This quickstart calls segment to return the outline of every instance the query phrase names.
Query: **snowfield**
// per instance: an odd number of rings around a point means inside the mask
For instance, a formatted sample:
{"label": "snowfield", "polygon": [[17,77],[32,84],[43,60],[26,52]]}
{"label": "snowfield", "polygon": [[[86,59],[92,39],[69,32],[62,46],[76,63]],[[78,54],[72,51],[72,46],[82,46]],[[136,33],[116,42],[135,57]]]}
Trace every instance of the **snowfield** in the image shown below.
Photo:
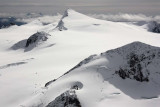
{"label": "snowfield", "polygon": [[43,20],[36,20],[20,26],[15,25],[8,28],[0,29],[0,87],[0,107],[107,107],[105,106],[114,107],[159,107],[160,103],[160,38],[160,34],[148,31],[147,25],[141,26],[119,22],[114,22],[96,19],[90,17],[82,14],[70,9],[67,9],[61,19],[52,23],[43,25]]}

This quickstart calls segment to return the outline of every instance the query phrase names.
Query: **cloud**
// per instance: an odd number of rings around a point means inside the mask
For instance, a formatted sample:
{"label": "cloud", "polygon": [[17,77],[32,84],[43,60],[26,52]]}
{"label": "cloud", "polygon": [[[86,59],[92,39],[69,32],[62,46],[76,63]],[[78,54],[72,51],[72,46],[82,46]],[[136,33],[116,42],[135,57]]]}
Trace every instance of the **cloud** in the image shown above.
{"label": "cloud", "polygon": [[24,22],[28,23],[35,20],[38,20],[44,24],[55,23],[53,22],[58,22],[62,16],[61,14],[58,14],[54,15],[44,15],[36,17],[32,17],[32,16],[28,18],[24,17],[26,18],[20,19],[16,19],[19,20],[20,20]]}
{"label": "cloud", "polygon": [[145,22],[154,21],[152,20],[159,22],[160,22],[160,16],[153,16],[155,17],[151,16],[147,16],[143,14],[126,14],[120,13],[118,14],[114,14],[116,15],[110,14],[106,14],[108,15],[102,14],[89,14],[89,16],[99,19],[108,20],[108,21],[121,22],[132,22],[147,21]]}
{"label": "cloud", "polygon": [[14,14],[0,13],[0,21],[1,27],[5,22],[5,24],[8,23],[12,22],[16,24],[18,23],[16,22],[21,22],[23,24],[31,22],[35,20],[38,20],[44,24],[47,24],[57,22],[59,21],[62,15],[58,13],[54,15],[48,15],[40,13],[34,13],[20,14]]}
{"label": "cloud", "polygon": [[[3,26],[4,24],[9,25],[11,21],[12,22],[18,25],[18,24],[20,25],[31,22],[35,20],[38,20],[44,24],[54,23],[59,21],[62,15],[58,13],[54,15],[51,15],[39,13],[35,13],[19,14],[14,14],[0,13],[0,26]],[[89,16],[99,19],[111,21],[118,22],[139,22],[136,24],[142,25],[146,23],[147,22],[153,21],[160,22],[160,16],[147,16],[143,14],[126,14],[120,13],[118,14],[88,14]],[[145,23],[142,23],[143,22]]]}

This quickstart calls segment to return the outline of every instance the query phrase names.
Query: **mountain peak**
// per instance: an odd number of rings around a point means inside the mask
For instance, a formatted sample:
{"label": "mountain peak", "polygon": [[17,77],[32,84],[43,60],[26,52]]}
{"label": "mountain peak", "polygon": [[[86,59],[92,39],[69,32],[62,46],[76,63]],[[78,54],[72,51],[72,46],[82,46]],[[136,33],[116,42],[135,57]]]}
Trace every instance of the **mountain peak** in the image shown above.
{"label": "mountain peak", "polygon": [[65,11],[62,17],[58,23],[59,24],[55,27],[58,28],[59,31],[67,30],[67,29],[64,25],[64,21],[63,20],[66,16],[67,18],[70,12],[70,11],[74,11],[72,9],[69,9],[65,10]]}
{"label": "mountain peak", "polygon": [[68,16],[70,12],[75,12],[75,11],[69,8],[66,10],[65,11],[61,19],[62,19]]}
{"label": "mountain peak", "polygon": [[82,25],[78,23],[76,23],[76,22],[81,20],[81,24],[83,20],[84,24],[86,23],[86,20],[94,19],[92,18],[91,18],[85,15],[75,11],[76,10],[68,9],[64,12],[64,13],[59,22],[57,26],[56,25],[56,29],[60,30],[58,31],[68,30],[68,28],[70,28],[74,26],[74,27],[77,26]]}
{"label": "mountain peak", "polygon": [[155,49],[156,50],[160,48],[156,47],[140,42],[138,41],[131,43],[124,46],[120,47],[119,48],[107,51],[106,53],[110,53],[115,52],[121,54],[123,56],[127,55],[131,53],[134,53],[139,55],[140,54],[151,52],[152,51],[153,53]]}
{"label": "mountain peak", "polygon": [[[141,42],[135,42],[128,44],[119,48],[102,53],[102,56],[107,56],[105,57],[110,59],[109,60],[113,63],[117,63],[118,68],[115,69],[117,69],[116,72],[121,78],[125,79],[127,78],[134,79],[141,82],[144,81],[148,81],[150,80],[149,75],[152,71],[152,73],[154,72],[151,68],[150,70],[150,66],[154,66],[157,67],[157,64],[160,64],[159,62],[160,58],[160,48],[152,46],[149,45]],[[119,58],[119,61],[118,63],[117,59],[115,58]],[[117,62],[114,62],[115,61]]]}

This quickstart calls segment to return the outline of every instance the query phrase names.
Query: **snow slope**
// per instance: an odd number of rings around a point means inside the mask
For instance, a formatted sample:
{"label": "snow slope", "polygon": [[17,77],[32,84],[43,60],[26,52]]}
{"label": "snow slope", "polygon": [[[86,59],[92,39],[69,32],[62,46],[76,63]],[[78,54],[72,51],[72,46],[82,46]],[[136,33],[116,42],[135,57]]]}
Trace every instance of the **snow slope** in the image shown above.
{"label": "snow slope", "polygon": [[[104,81],[104,77],[102,77],[101,73],[97,73],[96,69],[98,64],[99,65],[106,63],[106,58],[100,58],[92,62],[94,63],[83,64],[87,67],[82,67],[79,69],[75,69],[76,72],[69,73],[69,74],[61,78],[47,87],[44,85],[49,81],[56,79],[68,71],[81,61],[91,55],[96,54],[125,45],[134,41],[138,41],[155,46],[159,46],[160,35],[155,33],[149,32],[142,27],[134,25],[118,22],[113,22],[95,19],[84,15],[74,11],[75,10],[68,9],[60,20],[59,22],[54,22],[48,25],[44,25],[38,19],[32,22],[21,26],[13,26],[9,28],[3,29],[0,30],[0,37],[1,35],[0,44],[0,85],[1,83],[0,90],[0,106],[5,107],[44,107],[52,101],[57,97],[71,88],[75,83],[81,84],[82,82],[83,85],[80,90],[76,91],[77,96],[82,106],[87,107],[102,107],[108,105],[113,107],[120,103],[122,107],[132,105],[148,107],[153,104],[158,107],[159,103],[159,98],[151,99],[142,99],[137,96],[133,98],[124,92],[124,90],[135,86],[142,83],[137,81],[128,79],[128,78],[124,80],[119,77],[116,78],[115,81],[121,81],[123,87],[124,83],[128,84],[123,91],[119,88],[107,81]],[[38,32],[45,32],[52,36],[46,36],[48,37],[47,41],[39,43],[30,51],[25,51],[25,48],[16,49],[16,50],[11,47],[22,40],[22,44],[25,44],[27,39]],[[155,96],[153,92],[153,96],[148,95],[151,97],[158,97],[158,94]],[[66,30],[56,29],[61,27]],[[102,66],[102,71],[106,68]],[[144,82],[144,85],[148,84],[148,82]],[[148,96],[140,96],[148,98]],[[117,59],[115,57],[116,61],[118,63]],[[132,83],[135,85],[130,85]],[[61,24],[59,23],[64,22]]]}
{"label": "snow slope", "polygon": [[[105,52],[95,56],[90,57],[84,60],[73,69],[56,80],[46,87],[48,88],[41,99],[44,107],[47,101],[53,100],[52,107],[56,104],[56,107],[60,107],[64,100],[61,99],[60,101],[54,100],[55,96],[58,96],[56,90],[61,91],[62,93],[66,90],[71,90],[75,89],[75,92],[80,102],[82,107],[105,107],[109,102],[109,106],[113,107],[117,107],[117,103],[121,107],[135,107],[135,106],[139,107],[143,106],[144,107],[149,107],[153,106],[158,107],[160,103],[160,82],[159,84],[160,78],[160,48],[155,47],[139,42],[135,42],[125,46]],[[140,70],[137,65],[138,65],[142,68]],[[75,107],[80,107],[78,106],[72,106]],[[68,94],[67,96],[71,97]],[[133,57],[133,53],[135,57]],[[120,70],[121,72],[122,74],[120,74]],[[121,75],[124,74],[126,75]],[[147,82],[146,80],[147,77]]]}

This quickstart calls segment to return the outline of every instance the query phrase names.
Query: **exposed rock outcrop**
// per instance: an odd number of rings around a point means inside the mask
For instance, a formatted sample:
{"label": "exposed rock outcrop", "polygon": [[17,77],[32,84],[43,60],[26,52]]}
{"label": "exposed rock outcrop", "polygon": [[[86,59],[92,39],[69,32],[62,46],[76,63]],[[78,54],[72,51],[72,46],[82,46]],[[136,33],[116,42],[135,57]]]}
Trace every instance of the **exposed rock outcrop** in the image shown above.
{"label": "exposed rock outcrop", "polygon": [[41,41],[47,41],[48,37],[49,35],[50,37],[50,35],[44,32],[38,32],[34,34],[27,39],[26,46],[24,47],[28,47],[33,44],[36,43],[36,44]]}
{"label": "exposed rock outcrop", "polygon": [[155,33],[160,33],[160,23],[156,22],[157,21],[152,21],[150,22],[149,22],[148,26],[148,30]]}
{"label": "exposed rock outcrop", "polygon": [[27,39],[20,41],[12,46],[11,48],[15,50],[20,49],[24,49],[25,52],[32,50],[32,49],[46,41],[47,41],[48,37],[51,36],[51,35],[45,32],[38,32],[32,35]]}
{"label": "exposed rock outcrop", "polygon": [[[149,79],[150,72],[152,72],[149,68],[150,65],[155,66],[159,66],[156,64],[160,64],[160,49],[156,47],[151,46],[140,42],[136,42],[132,43],[114,50],[108,51],[102,55],[106,55],[107,57],[116,53],[116,55],[122,59],[123,59],[123,63],[121,63],[119,64],[119,68],[116,68],[116,72],[115,73],[119,75],[122,79],[131,78],[129,79],[134,79],[141,82],[146,81],[146,82],[150,80]],[[112,56],[113,58],[115,57],[113,56]]]}
{"label": "exposed rock outcrop", "polygon": [[64,21],[63,21],[65,17],[69,16],[68,15],[68,11],[71,9],[67,9],[64,13],[57,26],[55,27],[60,31],[67,30],[67,29],[64,24]]}
{"label": "exposed rock outcrop", "polygon": [[81,105],[77,97],[75,90],[70,90],[65,92],[59,96],[55,98],[55,100],[49,103],[46,107],[81,107]]}

